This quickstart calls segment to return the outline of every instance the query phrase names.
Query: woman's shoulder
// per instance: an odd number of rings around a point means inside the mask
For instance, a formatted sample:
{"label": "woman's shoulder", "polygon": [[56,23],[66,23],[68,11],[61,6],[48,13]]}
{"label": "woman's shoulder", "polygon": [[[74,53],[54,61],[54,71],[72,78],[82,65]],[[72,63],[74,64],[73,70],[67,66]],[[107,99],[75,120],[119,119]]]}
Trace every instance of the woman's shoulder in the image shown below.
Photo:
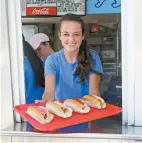
{"label": "woman's shoulder", "polygon": [[63,50],[62,49],[58,51],[53,53],[54,54],[49,55],[46,59],[46,61],[58,61],[60,58],[62,54]]}
{"label": "woman's shoulder", "polygon": [[92,56],[93,55],[98,55],[98,53],[94,50],[90,48],[89,50]]}
{"label": "woman's shoulder", "polygon": [[30,63],[29,59],[25,56],[24,57],[24,64],[25,66],[29,66],[30,64]]}
{"label": "woman's shoulder", "polygon": [[24,58],[24,70],[27,71],[28,70],[29,71],[31,69],[31,65],[29,60],[25,55]]}
{"label": "woman's shoulder", "polygon": [[50,74],[48,73],[53,74],[57,74],[55,73],[59,70],[60,62],[62,61],[61,56],[62,58],[62,50],[59,51],[54,53],[48,56],[46,60],[45,61],[45,69],[44,67],[46,75],[47,73]]}
{"label": "woman's shoulder", "polygon": [[30,64],[29,60],[25,55],[24,57],[24,66],[26,66]]}
{"label": "woman's shoulder", "polygon": [[93,49],[89,49],[91,55],[93,59],[99,58],[99,54],[94,50]]}

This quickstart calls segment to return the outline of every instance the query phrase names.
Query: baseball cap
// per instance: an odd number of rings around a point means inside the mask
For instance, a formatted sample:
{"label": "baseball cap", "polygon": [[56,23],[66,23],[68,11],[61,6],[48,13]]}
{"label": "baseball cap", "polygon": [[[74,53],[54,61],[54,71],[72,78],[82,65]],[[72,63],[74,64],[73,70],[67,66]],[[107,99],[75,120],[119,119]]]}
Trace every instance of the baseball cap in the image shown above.
{"label": "baseball cap", "polygon": [[49,37],[45,34],[43,33],[39,33],[34,35],[33,35],[30,40],[30,45],[34,48],[32,49],[37,50],[41,43],[44,42],[49,41]]}

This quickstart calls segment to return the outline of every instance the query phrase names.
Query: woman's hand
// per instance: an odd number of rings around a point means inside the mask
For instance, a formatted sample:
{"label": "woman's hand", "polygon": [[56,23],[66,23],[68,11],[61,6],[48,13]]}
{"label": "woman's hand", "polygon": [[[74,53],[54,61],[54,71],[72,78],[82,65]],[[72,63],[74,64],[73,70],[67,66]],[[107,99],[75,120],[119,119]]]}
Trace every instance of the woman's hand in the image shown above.
{"label": "woman's hand", "polygon": [[43,100],[35,100],[35,103],[42,103],[46,101]]}

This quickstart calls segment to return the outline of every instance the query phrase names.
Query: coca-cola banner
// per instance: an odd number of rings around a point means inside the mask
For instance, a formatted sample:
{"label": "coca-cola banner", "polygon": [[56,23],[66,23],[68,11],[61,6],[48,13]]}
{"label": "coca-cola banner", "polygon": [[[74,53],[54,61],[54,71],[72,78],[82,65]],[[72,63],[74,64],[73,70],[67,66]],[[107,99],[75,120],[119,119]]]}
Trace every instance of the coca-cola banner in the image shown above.
{"label": "coca-cola banner", "polygon": [[86,1],[84,0],[21,0],[21,11],[22,16],[53,16],[59,16],[64,15],[68,13],[73,13],[79,15],[85,15],[85,13]]}

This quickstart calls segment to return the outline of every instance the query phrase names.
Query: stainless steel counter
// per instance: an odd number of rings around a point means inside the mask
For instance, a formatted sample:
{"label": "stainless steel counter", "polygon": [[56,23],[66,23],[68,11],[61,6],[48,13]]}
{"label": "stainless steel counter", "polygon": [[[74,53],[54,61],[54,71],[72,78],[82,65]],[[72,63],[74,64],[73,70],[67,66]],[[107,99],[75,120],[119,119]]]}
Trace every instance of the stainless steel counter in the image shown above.
{"label": "stainless steel counter", "polygon": [[73,133],[73,132],[68,133],[54,132],[48,132],[32,131],[28,131],[26,127],[26,123],[16,123],[6,128],[1,131],[1,136],[18,136],[37,137],[55,137],[74,138],[84,138],[107,139],[111,139],[136,140],[142,140],[142,127],[124,126],[122,126],[121,122],[116,120],[112,118],[106,118],[100,120],[94,121],[90,123],[90,129],[86,132]]}

